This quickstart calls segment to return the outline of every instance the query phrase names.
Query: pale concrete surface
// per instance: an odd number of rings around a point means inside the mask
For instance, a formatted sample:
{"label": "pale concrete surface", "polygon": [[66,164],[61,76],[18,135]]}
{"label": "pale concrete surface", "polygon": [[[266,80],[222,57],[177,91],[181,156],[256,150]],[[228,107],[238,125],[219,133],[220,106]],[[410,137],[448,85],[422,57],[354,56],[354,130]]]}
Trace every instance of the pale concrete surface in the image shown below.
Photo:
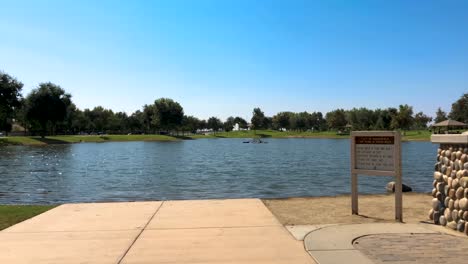
{"label": "pale concrete surface", "polygon": [[344,263],[354,264],[369,263],[374,263],[368,257],[353,246],[354,240],[367,235],[378,234],[438,234],[432,229],[426,228],[426,224],[412,224],[390,223],[376,223],[374,224],[358,224],[338,225],[326,227],[311,232],[304,238],[304,244],[306,249],[316,262],[321,264]]}
{"label": "pale concrete surface", "polygon": [[68,204],[60,206],[38,216],[0,232],[0,263],[158,263],[292,263],[315,263],[308,253],[304,250],[303,243],[297,240],[287,231],[258,199],[229,200],[177,201],[160,202]]}
{"label": "pale concrete surface", "polygon": [[354,249],[352,242],[355,238],[366,235],[373,234],[402,233],[434,233],[436,232],[425,228],[419,224],[380,223],[376,223],[374,224],[363,224],[339,225],[327,227],[317,230],[308,234],[304,240],[305,246],[307,250],[352,250]]}
{"label": "pale concrete surface", "polygon": [[201,200],[179,201],[168,201],[164,203],[152,222],[148,225],[147,229],[182,228],[223,227],[236,227],[259,226],[282,226],[279,222],[259,199],[233,199],[231,200]]}
{"label": "pale concrete surface", "polygon": [[162,202],[130,202],[128,203],[95,203],[73,204],[67,204],[61,205],[51,210],[6,229],[1,232],[45,232],[68,231],[90,231],[95,230],[99,231],[112,230],[131,230],[143,228],[157,209],[161,206]]}
{"label": "pale concrete surface", "polygon": [[256,263],[273,264],[314,263],[303,247],[302,243],[295,241],[281,226],[270,226],[268,227],[216,228],[174,229],[147,230],[141,236],[124,259],[123,263],[176,263]]}
{"label": "pale concrete surface", "polygon": [[468,144],[468,135],[466,134],[435,134],[431,135],[431,141],[432,143],[451,144]]}
{"label": "pale concrete surface", "polygon": [[326,227],[335,225],[337,224],[325,224],[323,225],[286,225],[285,227],[291,234],[296,240],[303,241],[306,235],[311,232]]}
{"label": "pale concrete surface", "polygon": [[339,264],[343,263],[348,264],[374,264],[374,262],[368,258],[362,253],[358,250],[322,250],[324,251],[318,250],[320,251],[315,251],[311,254],[316,262],[320,264],[324,264],[328,263],[333,264]]}
{"label": "pale concrete surface", "polygon": [[452,263],[466,263],[468,248],[468,239],[465,237],[458,237],[446,234],[438,233],[433,234],[383,234],[369,235],[358,238],[353,243],[354,247],[370,259],[376,264],[429,264]]}
{"label": "pale concrete surface", "polygon": [[26,263],[43,264],[55,263],[59,264],[68,263],[117,263],[127,249],[131,244],[139,232],[138,230],[129,231],[114,231],[58,232],[17,233],[0,232],[0,263],[9,264],[21,264]]}

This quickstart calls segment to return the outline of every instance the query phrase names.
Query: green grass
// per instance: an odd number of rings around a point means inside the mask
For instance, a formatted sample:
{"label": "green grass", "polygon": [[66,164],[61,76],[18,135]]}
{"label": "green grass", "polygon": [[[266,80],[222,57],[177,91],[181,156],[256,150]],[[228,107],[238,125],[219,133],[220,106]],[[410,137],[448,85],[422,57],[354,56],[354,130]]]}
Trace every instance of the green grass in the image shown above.
{"label": "green grass", "polygon": [[[214,135],[204,136],[198,136],[195,138],[251,138],[255,137],[270,138],[322,138],[341,139],[345,139],[349,138],[349,135],[339,135],[334,131],[312,132],[306,132],[288,131],[284,132],[272,130],[259,130],[255,132],[253,131],[243,131],[221,132]],[[403,137],[403,141],[430,141],[431,132],[425,130],[417,131],[407,131]]]}
{"label": "green grass", "polygon": [[0,205],[0,230],[4,229],[15,224],[23,221],[37,215],[42,213],[55,207],[56,206],[32,205]]}
{"label": "green grass", "polygon": [[[335,131],[313,132],[306,132],[288,131],[284,132],[272,130],[258,130],[256,131],[242,131],[220,132],[213,135],[172,136],[160,135],[104,135],[100,136],[96,135],[82,136],[50,136],[43,139],[39,137],[12,137],[0,138],[0,145],[36,145],[59,144],[77,143],[84,142],[104,142],[139,141],[172,141],[188,139],[215,138],[252,138],[256,137],[267,138],[322,138],[345,139],[350,137],[347,135],[337,135]],[[422,130],[420,131],[407,131],[403,137],[403,141],[429,141],[431,133],[430,131]]]}
{"label": "green grass", "polygon": [[49,136],[44,138],[38,137],[25,137],[21,136],[15,137],[10,137],[0,138],[0,145],[36,145],[59,144],[64,144],[86,142],[102,142],[125,141],[172,141],[179,140],[178,138],[169,136],[161,135],[104,135],[100,136],[96,135],[70,136],[66,135],[64,136]]}
{"label": "green grass", "polygon": [[430,141],[431,133],[432,135],[431,131],[425,130],[418,130],[414,131],[408,131],[404,132],[403,140],[406,141]]}
{"label": "green grass", "polygon": [[302,138],[300,137],[309,138],[347,138],[347,136],[342,136],[335,134],[337,133],[332,131],[320,132],[310,132],[288,131],[284,132],[273,130],[260,130],[254,131],[241,131],[221,132],[217,133],[212,137],[225,138],[250,138],[254,137],[269,138],[292,138],[297,137]]}

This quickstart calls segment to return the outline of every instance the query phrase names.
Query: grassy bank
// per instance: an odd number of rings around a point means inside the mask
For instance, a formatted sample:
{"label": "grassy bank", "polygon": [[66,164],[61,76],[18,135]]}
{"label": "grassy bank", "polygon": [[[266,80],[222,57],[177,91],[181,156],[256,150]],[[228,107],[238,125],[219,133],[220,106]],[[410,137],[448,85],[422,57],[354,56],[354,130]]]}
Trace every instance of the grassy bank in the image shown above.
{"label": "grassy bank", "polygon": [[[184,139],[217,138],[251,138],[255,137],[270,138],[317,138],[340,139],[345,139],[350,137],[347,135],[337,135],[335,131],[315,132],[303,132],[289,131],[285,132],[270,130],[259,130],[257,131],[242,131],[220,132],[213,135],[197,135],[180,137],[161,135],[104,135],[100,136],[96,135],[84,136],[50,136],[45,138],[35,137],[10,137],[0,138],[0,145],[36,145],[59,144],[77,143],[84,142],[111,142],[134,141],[174,141]],[[403,137],[403,141],[429,141],[431,133],[428,131],[407,131]]]}
{"label": "grassy bank", "polygon": [[54,206],[32,205],[0,205],[0,230],[4,229],[15,224],[35,216],[53,208]]}
{"label": "grassy bank", "polygon": [[10,137],[0,138],[0,145],[36,145],[59,144],[79,143],[84,142],[106,142],[139,141],[174,141],[180,139],[176,137],[167,136],[163,135],[114,135],[92,136],[94,135],[86,136],[74,136],[49,136],[44,138],[38,137],[25,137],[21,136],[15,137]]}
{"label": "grassy bank", "polygon": [[[217,138],[250,138],[254,137],[271,138],[317,138],[340,139],[344,139],[349,138],[349,135],[337,135],[336,131],[312,132],[306,132],[288,131],[284,132],[272,130],[259,130],[257,131],[243,131],[221,132],[214,135],[206,136],[197,136],[197,138],[210,138],[208,137]],[[426,130],[418,130],[416,131],[409,131],[405,132],[403,137],[403,141],[430,141],[431,132]]]}

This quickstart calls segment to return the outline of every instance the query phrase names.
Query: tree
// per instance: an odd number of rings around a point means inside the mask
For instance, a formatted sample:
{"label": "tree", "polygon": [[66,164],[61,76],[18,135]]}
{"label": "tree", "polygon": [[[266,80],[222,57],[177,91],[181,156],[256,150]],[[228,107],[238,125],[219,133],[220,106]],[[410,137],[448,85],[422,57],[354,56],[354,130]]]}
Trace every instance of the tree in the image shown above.
{"label": "tree", "polygon": [[207,122],[207,126],[210,130],[211,128],[215,134],[220,128],[222,128],[223,124],[219,118],[215,117],[210,117]]}
{"label": "tree", "polygon": [[128,122],[129,130],[133,133],[141,133],[144,131],[143,112],[142,112],[139,110],[138,110],[128,117]]}
{"label": "tree", "polygon": [[436,112],[436,116],[434,120],[435,123],[438,123],[444,121],[448,119],[447,116],[446,112],[445,112],[439,107]]}
{"label": "tree", "polygon": [[240,117],[235,117],[234,120],[234,124],[237,124],[235,123],[239,124],[239,127],[245,129],[248,127],[247,121],[244,119]]}
{"label": "tree", "polygon": [[414,120],[414,124],[416,129],[427,129],[427,124],[432,121],[432,117],[430,117],[426,115],[422,112],[419,112],[415,115]]}
{"label": "tree", "polygon": [[227,118],[223,125],[225,131],[230,132],[228,131],[232,131],[235,124],[234,117],[231,116]]}
{"label": "tree", "polygon": [[5,73],[0,71],[0,131],[5,131],[7,135],[9,131],[11,131],[12,124],[12,120],[14,117],[16,111],[20,108],[21,104],[21,91],[24,85],[9,75]]}
{"label": "tree", "polygon": [[54,133],[56,123],[59,122],[64,121],[67,114],[67,109],[71,102],[71,95],[66,93],[61,87],[49,82],[39,84],[38,88],[33,90],[26,98],[25,103],[25,112],[26,118],[31,125],[36,126],[40,129],[40,135],[44,138],[47,130],[50,129]]}
{"label": "tree", "polygon": [[257,130],[257,129],[261,129],[265,127],[265,116],[263,112],[262,112],[260,108],[254,108],[253,112],[253,116],[251,120],[252,129]]}
{"label": "tree", "polygon": [[145,105],[143,106],[142,119],[144,129],[146,132],[147,133],[151,133],[151,132],[155,133],[155,126],[153,121],[155,118],[155,108],[154,104],[150,104],[152,105]]}
{"label": "tree", "polygon": [[346,119],[346,112],[342,109],[338,109],[327,113],[326,116],[326,121],[330,129],[340,129],[345,127],[348,122]]}
{"label": "tree", "polygon": [[315,131],[319,131],[326,130],[327,128],[327,123],[325,119],[323,118],[323,114],[320,112],[313,112],[311,115],[311,128]]}
{"label": "tree", "polygon": [[291,120],[294,113],[290,112],[280,112],[275,115],[274,115],[272,119],[273,123],[273,127],[276,129],[287,129],[287,130],[291,129]]}
{"label": "tree", "polygon": [[369,130],[373,129],[378,120],[378,116],[374,110],[372,110],[365,108],[362,107],[358,109],[356,108],[351,109],[353,110],[348,111],[348,119],[353,128],[357,130]]}
{"label": "tree", "polygon": [[465,94],[461,96],[461,98],[454,103],[452,104],[452,108],[450,113],[449,116],[451,119],[459,121],[464,123],[468,123],[468,93],[465,93]]}
{"label": "tree", "polygon": [[384,110],[378,109],[376,111],[377,120],[376,122],[373,129],[380,130],[390,130],[391,128],[391,122],[394,116],[397,114],[398,110],[395,108],[390,108],[386,109],[382,109]]}
{"label": "tree", "polygon": [[181,105],[173,100],[168,98],[160,98],[155,101],[154,106],[154,115],[153,124],[157,127],[164,130],[168,131],[176,129],[182,124],[182,120],[184,115],[183,109]]}
{"label": "tree", "polygon": [[193,132],[191,133],[195,133],[198,128],[199,130],[200,126],[200,121],[198,118],[191,116],[184,116],[182,123],[182,126],[183,130]]}
{"label": "tree", "polygon": [[409,130],[410,128],[414,123],[413,112],[413,108],[406,104],[404,105],[400,105],[397,113],[393,118],[391,123],[391,127],[394,129]]}

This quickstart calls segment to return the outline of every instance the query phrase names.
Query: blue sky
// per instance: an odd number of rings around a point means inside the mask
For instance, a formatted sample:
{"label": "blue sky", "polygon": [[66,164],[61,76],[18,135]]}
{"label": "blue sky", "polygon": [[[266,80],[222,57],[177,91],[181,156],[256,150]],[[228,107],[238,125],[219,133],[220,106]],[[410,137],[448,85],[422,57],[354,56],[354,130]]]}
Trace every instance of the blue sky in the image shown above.
{"label": "blue sky", "polygon": [[181,103],[186,113],[203,118],[217,116],[223,119],[231,115],[239,115],[250,119],[252,108],[259,106],[268,116],[282,111],[329,111],[333,109],[358,107],[381,108],[407,103],[414,106],[414,111],[423,111],[432,115],[439,106],[448,112],[452,103],[468,90],[468,1],[386,1],[382,0],[362,1],[277,1],[223,0],[87,1],[40,1],[0,0],[0,69],[24,81],[26,94],[40,82],[50,81],[60,85],[73,95],[74,102],[81,108],[90,108],[98,105],[118,111],[132,112],[160,97],[170,97]]}

